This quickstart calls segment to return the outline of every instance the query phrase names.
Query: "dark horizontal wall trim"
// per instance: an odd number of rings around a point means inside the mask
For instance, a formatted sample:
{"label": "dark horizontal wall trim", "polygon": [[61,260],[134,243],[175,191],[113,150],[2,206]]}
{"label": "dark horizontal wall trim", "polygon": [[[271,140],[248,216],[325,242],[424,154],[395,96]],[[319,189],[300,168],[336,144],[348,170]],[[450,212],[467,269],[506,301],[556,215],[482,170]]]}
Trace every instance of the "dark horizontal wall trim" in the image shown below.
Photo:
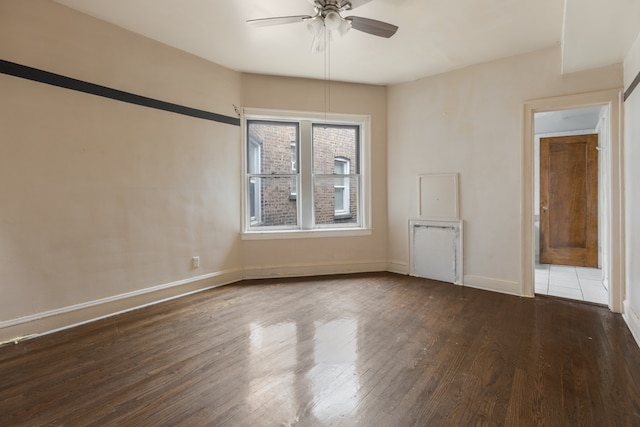
{"label": "dark horizontal wall trim", "polygon": [[640,83],[640,71],[626,91],[625,90],[624,97],[624,101],[626,101],[634,90]]}
{"label": "dark horizontal wall trim", "polygon": [[192,108],[126,92],[72,78],[0,59],[0,73],[77,91],[108,98],[128,103],[198,118],[238,126],[241,124],[239,118],[222,115],[202,110]]}

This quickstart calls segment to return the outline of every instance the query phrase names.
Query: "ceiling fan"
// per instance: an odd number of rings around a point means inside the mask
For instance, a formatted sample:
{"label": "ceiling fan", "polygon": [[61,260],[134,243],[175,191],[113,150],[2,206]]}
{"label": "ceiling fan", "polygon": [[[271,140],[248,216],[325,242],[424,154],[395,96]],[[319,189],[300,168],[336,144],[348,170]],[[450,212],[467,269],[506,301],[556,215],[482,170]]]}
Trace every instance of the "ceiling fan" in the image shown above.
{"label": "ceiling fan", "polygon": [[267,26],[301,22],[306,22],[309,30],[315,35],[312,50],[317,52],[325,50],[325,39],[335,31],[343,36],[350,28],[381,37],[389,38],[396,33],[398,27],[389,23],[357,16],[350,16],[342,17],[340,13],[348,11],[367,3],[372,0],[309,0],[315,7],[315,15],[300,15],[253,19],[247,20],[247,23],[256,26]]}

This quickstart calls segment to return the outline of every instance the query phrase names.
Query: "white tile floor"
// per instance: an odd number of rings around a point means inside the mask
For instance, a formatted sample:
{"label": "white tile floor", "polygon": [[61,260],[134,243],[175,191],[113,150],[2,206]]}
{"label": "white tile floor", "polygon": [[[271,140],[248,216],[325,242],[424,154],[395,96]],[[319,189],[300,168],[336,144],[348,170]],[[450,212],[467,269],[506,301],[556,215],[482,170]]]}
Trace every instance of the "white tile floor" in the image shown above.
{"label": "white tile floor", "polygon": [[594,268],[576,267],[552,265],[542,264],[544,265],[536,265],[535,272],[535,293],[561,297],[607,305],[608,303],[608,292],[602,282],[602,270]]}

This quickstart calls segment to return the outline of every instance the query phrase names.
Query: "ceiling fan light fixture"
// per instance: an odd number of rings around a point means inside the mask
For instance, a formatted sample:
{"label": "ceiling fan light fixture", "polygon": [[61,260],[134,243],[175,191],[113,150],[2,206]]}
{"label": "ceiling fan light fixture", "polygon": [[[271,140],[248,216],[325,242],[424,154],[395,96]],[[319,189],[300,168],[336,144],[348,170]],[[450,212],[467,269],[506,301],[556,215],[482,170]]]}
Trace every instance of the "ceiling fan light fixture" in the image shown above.
{"label": "ceiling fan light fixture", "polygon": [[256,26],[266,26],[286,24],[300,22],[305,22],[308,30],[314,37],[312,51],[321,53],[328,45],[334,32],[343,37],[351,28],[355,30],[380,37],[389,38],[395,34],[398,29],[396,25],[360,16],[352,16],[342,17],[341,12],[354,9],[373,0],[308,0],[314,5],[315,15],[299,15],[254,19],[248,20],[247,23]]}
{"label": "ceiling fan light fixture", "polygon": [[318,36],[324,27],[324,23],[322,18],[318,16],[316,16],[309,20],[307,24],[307,28],[314,36]]}
{"label": "ceiling fan light fixture", "polygon": [[324,17],[324,23],[327,30],[332,31],[337,30],[339,29],[341,25],[343,20],[342,18],[337,12],[333,11],[329,11]]}
{"label": "ceiling fan light fixture", "polygon": [[327,42],[327,36],[330,37],[330,31],[329,33],[323,25],[320,30],[313,40],[311,49],[313,53],[319,53],[324,52],[326,47]]}
{"label": "ceiling fan light fixture", "polygon": [[341,18],[341,22],[338,28],[338,32],[340,36],[344,36],[351,28],[351,21],[343,18]]}

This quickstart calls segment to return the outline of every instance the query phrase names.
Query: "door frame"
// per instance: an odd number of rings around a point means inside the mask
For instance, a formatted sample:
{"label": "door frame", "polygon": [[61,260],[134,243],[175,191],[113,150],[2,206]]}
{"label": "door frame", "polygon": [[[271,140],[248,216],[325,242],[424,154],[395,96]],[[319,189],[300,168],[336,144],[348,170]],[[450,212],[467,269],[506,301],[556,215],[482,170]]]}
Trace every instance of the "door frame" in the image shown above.
{"label": "door frame", "polygon": [[623,166],[622,143],[621,139],[622,119],[621,111],[622,103],[622,88],[602,91],[527,101],[524,106],[524,131],[522,147],[521,236],[522,243],[521,254],[521,295],[534,297],[535,251],[534,198],[534,114],[538,112],[557,111],[598,106],[607,106],[609,113],[608,127],[609,141],[605,190],[609,195],[609,205],[604,207],[609,211],[609,224],[601,224],[609,229],[607,241],[601,242],[609,249],[604,251],[608,256],[609,276],[609,308],[615,312],[622,312],[625,286],[624,207]]}

